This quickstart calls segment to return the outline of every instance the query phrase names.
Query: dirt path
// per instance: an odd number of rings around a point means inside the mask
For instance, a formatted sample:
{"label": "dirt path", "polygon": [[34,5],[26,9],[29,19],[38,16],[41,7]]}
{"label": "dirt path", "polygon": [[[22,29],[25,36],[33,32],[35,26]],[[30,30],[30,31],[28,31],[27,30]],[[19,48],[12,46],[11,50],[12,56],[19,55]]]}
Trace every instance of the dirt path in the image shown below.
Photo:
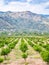
{"label": "dirt path", "polygon": [[[8,56],[10,58],[10,62],[12,62],[16,60],[16,47],[17,49],[20,42],[20,38],[19,41],[16,45],[14,49],[12,50]],[[17,40],[16,38],[15,41]]]}
{"label": "dirt path", "polygon": [[[27,61],[25,61],[29,64],[27,65],[46,65],[45,61],[44,63],[41,59],[39,59],[27,58]],[[6,64],[9,65],[26,65],[24,63],[24,59],[18,59],[18,60],[11,63],[12,64]]]}
{"label": "dirt path", "polygon": [[35,58],[40,58],[40,54],[33,49],[28,43],[26,39],[23,40],[27,43],[28,47],[28,52],[30,57]]}

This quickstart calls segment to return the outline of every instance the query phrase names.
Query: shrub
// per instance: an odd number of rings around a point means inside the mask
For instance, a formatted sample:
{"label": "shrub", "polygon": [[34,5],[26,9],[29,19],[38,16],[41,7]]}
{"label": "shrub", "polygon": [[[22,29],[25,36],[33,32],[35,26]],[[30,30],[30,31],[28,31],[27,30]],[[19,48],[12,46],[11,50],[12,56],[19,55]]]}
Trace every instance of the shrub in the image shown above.
{"label": "shrub", "polygon": [[23,53],[22,56],[22,58],[26,59],[28,56],[28,54],[27,53]]}
{"label": "shrub", "polygon": [[5,55],[4,56],[6,60],[6,56],[10,53],[10,49],[8,48],[2,48],[1,55]]}
{"label": "shrub", "polygon": [[10,43],[7,41],[5,41],[5,44],[8,45]]}
{"label": "shrub", "polygon": [[0,57],[0,62],[1,64],[4,60],[4,58]]}
{"label": "shrub", "polygon": [[2,48],[1,55],[7,55],[10,51],[10,49],[8,48]]}
{"label": "shrub", "polygon": [[39,52],[43,51],[42,50],[41,46],[37,45],[35,45],[33,46],[34,50],[35,50]]}
{"label": "shrub", "polygon": [[8,43],[8,46],[11,50],[12,49],[16,46],[15,45],[14,43],[10,43],[9,45]]}
{"label": "shrub", "polygon": [[23,53],[22,55],[22,59],[23,57],[25,61],[25,65],[26,65],[26,59],[28,55],[27,56],[26,52],[28,49],[27,45],[22,38],[21,42],[20,49]]}
{"label": "shrub", "polygon": [[24,42],[22,42],[20,46],[20,50],[23,52],[26,52],[28,49],[27,44]]}
{"label": "shrub", "polygon": [[0,48],[3,47],[5,43],[3,42],[1,43],[0,44]]}
{"label": "shrub", "polygon": [[49,52],[49,44],[46,44],[45,46],[46,50],[48,50]]}
{"label": "shrub", "polygon": [[28,54],[27,53],[23,53],[22,55],[22,59],[23,57],[25,61],[25,65],[27,65],[26,59],[28,56]]}
{"label": "shrub", "polygon": [[35,45],[30,41],[28,41],[29,45],[33,47]]}
{"label": "shrub", "polygon": [[42,59],[47,62],[49,62],[49,52],[47,51],[42,51],[41,54]]}

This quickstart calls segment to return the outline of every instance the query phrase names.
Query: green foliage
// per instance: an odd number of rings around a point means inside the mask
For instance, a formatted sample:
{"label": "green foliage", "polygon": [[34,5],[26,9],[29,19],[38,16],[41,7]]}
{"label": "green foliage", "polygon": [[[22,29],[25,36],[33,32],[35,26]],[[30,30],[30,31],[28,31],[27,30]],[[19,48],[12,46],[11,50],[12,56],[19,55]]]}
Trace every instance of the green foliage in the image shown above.
{"label": "green foliage", "polygon": [[41,54],[42,59],[47,62],[49,62],[49,52],[47,51],[42,51]]}
{"label": "green foliage", "polygon": [[42,50],[41,46],[37,45],[35,45],[33,46],[34,50],[35,50],[39,52],[43,51]]}
{"label": "green foliage", "polygon": [[12,49],[16,46],[15,45],[14,43],[10,43],[9,45],[8,43],[8,46],[11,50]]}
{"label": "green foliage", "polygon": [[26,52],[28,49],[27,44],[23,41],[20,46],[20,50],[23,52]]}
{"label": "green foliage", "polygon": [[17,40],[13,42],[9,44],[8,43],[8,47],[11,49],[13,49],[18,42],[20,40]]}
{"label": "green foliage", "polygon": [[26,65],[26,59],[28,56],[28,54],[26,52],[28,49],[27,45],[23,39],[21,41],[20,50],[23,52],[22,57],[23,58],[25,59],[25,65]]}
{"label": "green foliage", "polygon": [[0,57],[0,62],[1,64],[4,60],[4,58]]}
{"label": "green foliage", "polygon": [[10,50],[7,46],[7,48],[2,48],[1,55],[8,55],[9,52],[10,54]]}
{"label": "green foliage", "polygon": [[14,40],[14,44],[17,44],[19,40],[18,38],[15,42]]}
{"label": "green foliage", "polygon": [[0,48],[4,46],[6,44],[3,42],[4,41],[0,42]]}
{"label": "green foliage", "polygon": [[8,45],[10,43],[7,41],[5,41],[5,44]]}
{"label": "green foliage", "polygon": [[22,56],[22,58],[26,59],[28,56],[28,54],[27,53],[23,53]]}
{"label": "green foliage", "polygon": [[45,46],[46,50],[48,50],[49,52],[49,44],[46,44]]}
{"label": "green foliage", "polygon": [[28,40],[29,46],[30,44],[33,48],[34,44],[30,41]]}

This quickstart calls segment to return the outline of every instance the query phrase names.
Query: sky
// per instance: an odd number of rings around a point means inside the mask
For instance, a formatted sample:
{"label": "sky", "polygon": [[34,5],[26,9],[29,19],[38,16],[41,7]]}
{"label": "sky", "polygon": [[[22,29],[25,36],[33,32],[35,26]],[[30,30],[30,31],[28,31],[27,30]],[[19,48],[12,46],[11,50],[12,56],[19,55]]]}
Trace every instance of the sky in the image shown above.
{"label": "sky", "polygon": [[34,13],[41,14],[45,14],[49,15],[49,0],[0,0],[0,11],[11,11],[16,12],[21,11],[19,12],[24,11],[30,11]]}

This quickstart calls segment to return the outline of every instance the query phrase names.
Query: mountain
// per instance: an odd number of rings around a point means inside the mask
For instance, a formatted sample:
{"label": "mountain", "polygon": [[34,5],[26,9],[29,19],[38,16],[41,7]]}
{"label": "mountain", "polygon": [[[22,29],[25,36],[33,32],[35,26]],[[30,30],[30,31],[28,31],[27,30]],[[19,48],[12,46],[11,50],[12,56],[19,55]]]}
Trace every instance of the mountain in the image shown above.
{"label": "mountain", "polygon": [[33,13],[29,11],[17,12],[13,12],[9,11],[5,12],[0,11],[0,31],[9,31],[16,32],[14,31],[22,33],[20,32],[29,32],[27,33],[36,31],[39,32],[49,32],[49,15],[45,15]]}

